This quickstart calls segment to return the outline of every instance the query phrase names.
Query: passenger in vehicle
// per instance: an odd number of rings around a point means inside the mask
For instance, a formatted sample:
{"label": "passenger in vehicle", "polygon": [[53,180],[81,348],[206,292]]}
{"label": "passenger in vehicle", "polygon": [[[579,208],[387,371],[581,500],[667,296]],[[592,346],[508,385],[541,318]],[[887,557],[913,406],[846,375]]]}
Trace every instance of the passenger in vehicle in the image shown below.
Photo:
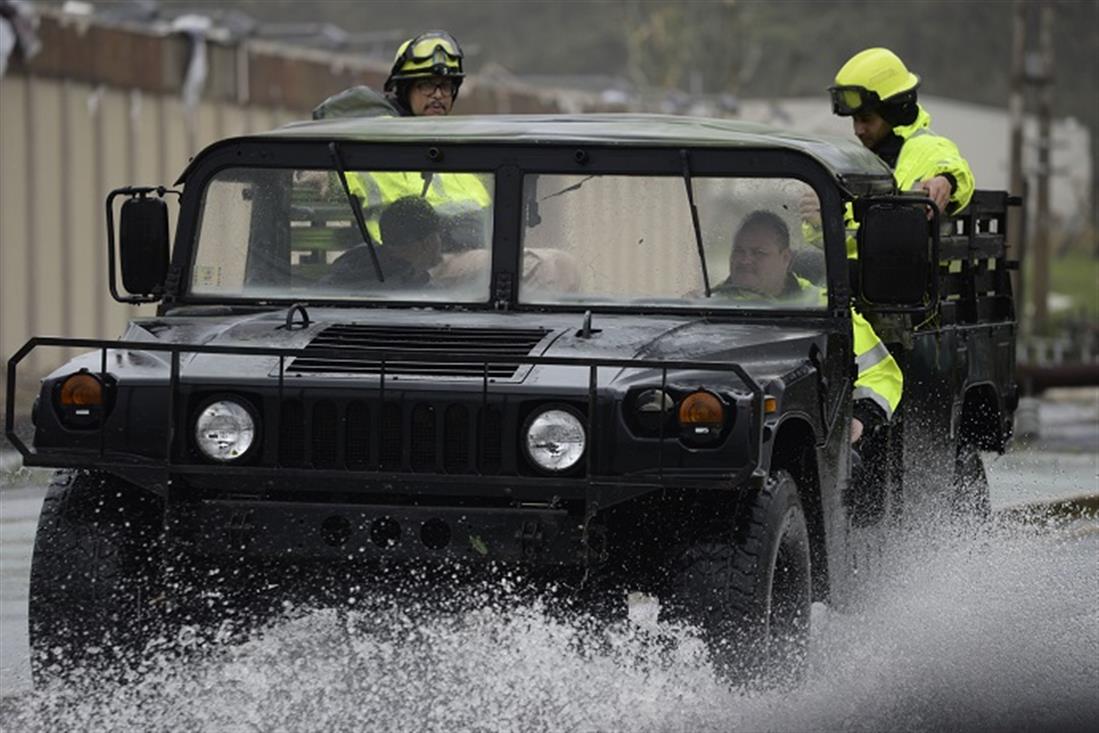
{"label": "passenger in vehicle", "polygon": [[380,218],[380,228],[385,245],[376,247],[375,251],[385,282],[378,282],[371,256],[370,245],[362,244],[345,252],[333,262],[323,282],[336,287],[405,288],[424,288],[432,282],[431,269],[441,262],[441,242],[439,217],[429,203],[421,197],[411,196],[399,199],[386,207]]}
{"label": "passenger in vehicle", "polygon": [[[788,227],[780,216],[765,210],[756,210],[747,215],[734,235],[729,277],[712,289],[715,296],[768,300],[795,307],[822,304],[826,296],[824,290],[790,270],[793,258]],[[853,345],[858,374],[854,387],[851,441],[856,443],[865,431],[874,429],[890,421],[902,397],[903,378],[899,367],[871,326],[858,312],[852,309]]]}
{"label": "passenger in vehicle", "polygon": [[328,98],[313,110],[313,119],[325,119],[343,117],[396,116],[445,116],[451,113],[464,77],[463,52],[455,37],[444,31],[426,31],[402,43],[397,50],[392,68],[383,88],[384,96],[366,86],[352,87]]}
{"label": "passenger in vehicle", "polygon": [[[443,117],[451,114],[464,78],[463,52],[455,37],[444,31],[426,31],[401,44],[396,53],[391,71],[384,85],[384,97],[368,87],[356,86],[327,99],[313,110],[313,119],[389,116],[412,117]],[[348,172],[348,184],[353,194],[362,201],[368,231],[374,240],[384,242],[379,225],[379,215],[384,208],[402,197],[418,196],[425,198],[441,217],[441,230],[444,246],[448,251],[482,248],[492,198],[479,175],[468,173],[422,173],[418,171]],[[319,186],[330,186],[327,176],[317,176]]]}

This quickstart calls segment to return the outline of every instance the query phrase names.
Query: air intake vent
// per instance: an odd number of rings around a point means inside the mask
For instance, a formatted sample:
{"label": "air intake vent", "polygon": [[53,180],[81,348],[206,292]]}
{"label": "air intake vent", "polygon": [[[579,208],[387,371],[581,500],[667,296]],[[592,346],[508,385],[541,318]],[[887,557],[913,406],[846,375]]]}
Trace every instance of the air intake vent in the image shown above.
{"label": "air intake vent", "polygon": [[341,324],[327,327],[305,349],[305,354],[294,359],[287,367],[288,373],[321,374],[377,374],[381,372],[382,352],[398,350],[422,354],[423,358],[385,359],[386,375],[434,377],[461,377],[482,378],[485,372],[485,361],[457,361],[449,357],[454,353],[469,354],[488,361],[488,376],[497,379],[514,377],[521,363],[521,357],[528,356],[549,332],[543,329],[495,329],[376,326]]}

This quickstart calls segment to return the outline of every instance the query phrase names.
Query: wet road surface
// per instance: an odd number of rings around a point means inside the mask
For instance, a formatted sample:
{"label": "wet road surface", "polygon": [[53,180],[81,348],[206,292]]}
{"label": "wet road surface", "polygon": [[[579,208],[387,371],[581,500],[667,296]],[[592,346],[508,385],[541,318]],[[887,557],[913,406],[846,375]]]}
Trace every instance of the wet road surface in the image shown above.
{"label": "wet road surface", "polygon": [[[213,649],[183,662],[166,662],[129,686],[103,684],[95,695],[30,691],[26,629],[27,580],[34,529],[45,483],[40,476],[11,477],[0,499],[0,727],[5,729],[220,730],[686,730],[1087,730],[1099,715],[1099,520],[1077,519],[1003,523],[987,533],[960,539],[911,535],[892,552],[864,596],[843,613],[815,604],[808,680],[796,690],[753,692],[730,690],[716,678],[693,632],[664,624],[642,603],[631,610],[632,622],[597,631],[550,614],[536,601],[500,606],[494,601],[457,618],[424,615],[396,606],[351,613],[298,609],[240,643]],[[1039,448],[986,457],[995,510],[1099,493],[1099,439],[1096,450],[1068,453]]]}

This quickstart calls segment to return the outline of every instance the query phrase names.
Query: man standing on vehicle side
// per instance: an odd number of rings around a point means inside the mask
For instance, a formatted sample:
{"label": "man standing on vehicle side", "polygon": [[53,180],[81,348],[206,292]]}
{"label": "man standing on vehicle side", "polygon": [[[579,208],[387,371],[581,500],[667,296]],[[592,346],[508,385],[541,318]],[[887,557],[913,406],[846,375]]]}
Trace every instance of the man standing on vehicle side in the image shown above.
{"label": "man standing on vehicle side", "polygon": [[924,192],[946,214],[956,213],[968,204],[974,190],[974,179],[969,165],[952,141],[931,131],[930,126],[931,116],[916,102],[920,78],[908,70],[900,58],[886,48],[870,48],[856,54],[843,65],[836,75],[834,85],[829,88],[834,114],[852,117],[854,132],[863,145],[874,152],[893,169],[898,188],[903,191],[916,190]]}
{"label": "man standing on vehicle side", "polygon": [[[899,191],[920,191],[934,201],[944,215],[957,213],[968,205],[975,187],[973,174],[968,163],[951,140],[930,130],[931,116],[916,102],[920,78],[909,71],[897,55],[885,48],[870,48],[855,54],[837,72],[834,85],[829,88],[834,115],[852,117],[853,132],[863,145],[875,153],[892,169]],[[803,204],[806,241],[819,240],[820,213],[815,201],[806,200]],[[848,255],[854,256],[855,239],[850,236],[847,241]]]}

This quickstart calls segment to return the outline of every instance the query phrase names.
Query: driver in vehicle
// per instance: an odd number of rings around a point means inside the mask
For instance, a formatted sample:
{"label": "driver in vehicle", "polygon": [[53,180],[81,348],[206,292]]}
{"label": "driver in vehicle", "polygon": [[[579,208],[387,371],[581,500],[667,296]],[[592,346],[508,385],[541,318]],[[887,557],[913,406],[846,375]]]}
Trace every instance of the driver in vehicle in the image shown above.
{"label": "driver in vehicle", "polygon": [[766,210],[755,210],[746,217],[734,235],[729,264],[730,275],[712,289],[714,294],[740,298],[759,298],[779,300],[783,302],[798,301],[806,302],[819,300],[823,291],[790,269],[795,256],[790,246],[790,237],[787,225],[778,215]]}
{"label": "driver in vehicle", "polygon": [[440,217],[426,200],[417,196],[409,196],[397,200],[386,207],[380,216],[379,224],[384,245],[374,248],[384,277],[384,282],[379,283],[371,260],[370,245],[361,244],[345,252],[333,262],[323,282],[336,287],[405,288],[422,288],[431,284],[431,269],[440,263],[442,256]]}
{"label": "driver in vehicle", "polygon": [[[712,289],[714,294],[728,297],[766,299],[792,306],[818,304],[825,298],[825,291],[790,270],[793,258],[788,227],[780,216],[765,210],[755,210],[746,217],[734,235],[730,261],[730,276]],[[903,377],[899,367],[871,326],[858,312],[852,309],[853,340],[858,376],[855,383],[851,441],[857,442],[862,434],[890,421],[902,395]]]}

